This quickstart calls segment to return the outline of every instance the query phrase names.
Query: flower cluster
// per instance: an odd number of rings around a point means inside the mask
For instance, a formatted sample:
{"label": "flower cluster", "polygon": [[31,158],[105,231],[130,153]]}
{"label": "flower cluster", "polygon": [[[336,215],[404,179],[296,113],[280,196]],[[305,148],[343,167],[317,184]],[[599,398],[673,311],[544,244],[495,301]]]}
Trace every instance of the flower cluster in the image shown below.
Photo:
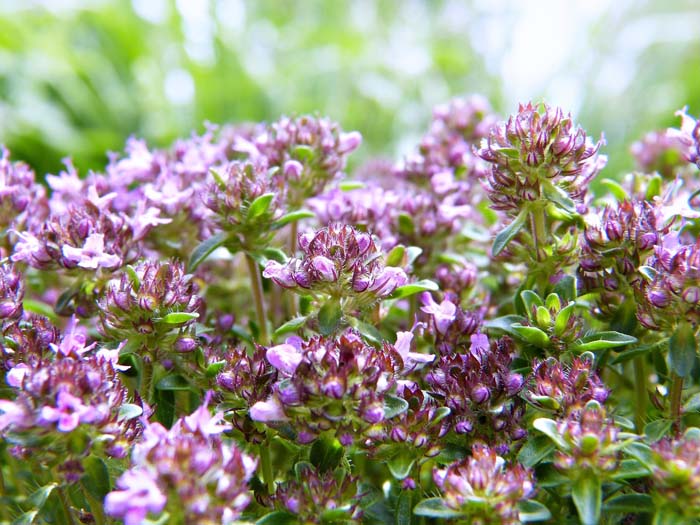
{"label": "flower cluster", "polygon": [[482,333],[472,335],[472,343],[468,352],[460,354],[444,355],[433,369],[427,374],[426,378],[431,394],[439,397],[451,411],[450,418],[454,432],[458,434],[469,434],[473,439],[482,440],[507,451],[511,442],[525,437],[526,431],[520,424],[524,411],[522,400],[517,396],[525,382],[521,375],[510,370],[513,342],[506,337],[492,342]]}
{"label": "flower cluster", "polygon": [[[183,265],[177,261],[161,262],[144,261],[117,276],[108,284],[106,294],[100,302],[100,330],[107,336],[115,340],[127,339],[142,340],[147,347],[165,343],[163,339],[174,330],[189,325],[203,310],[203,302],[197,294],[197,287],[191,275],[185,273]],[[175,335],[175,340],[171,341],[174,348],[178,351],[177,340],[179,335]]]}
{"label": "flower cluster", "polygon": [[652,446],[653,478],[654,495],[659,507],[658,514],[663,515],[673,515],[690,520],[700,515],[700,432],[696,429],[689,429],[684,436],[676,439],[664,438]]}
{"label": "flower cluster", "polygon": [[384,399],[394,385],[398,373],[413,360],[421,359],[422,354],[412,355],[406,349],[404,359],[394,345],[385,344],[380,350],[367,345],[355,331],[348,331],[336,338],[315,337],[305,342],[294,338],[286,343],[268,348],[266,354],[268,360],[278,371],[280,379],[274,387],[274,395],[269,399],[251,406],[250,415],[255,420],[265,422],[291,421],[297,433],[297,441],[304,443],[313,441],[319,433],[333,429],[343,444],[351,444],[359,437],[381,431],[384,414]]}
{"label": "flower cluster", "polygon": [[480,157],[492,165],[485,186],[494,209],[515,212],[520,211],[526,203],[534,201],[549,201],[560,204],[563,198],[570,198],[581,212],[585,207],[585,199],[589,182],[605,166],[606,158],[597,154],[602,142],[593,143],[582,128],[575,125],[570,115],[564,115],[562,109],[543,104],[539,106],[529,103],[519,107],[518,113],[493,128],[477,153]]}
{"label": "flower cluster", "polygon": [[391,294],[396,288],[407,283],[408,279],[403,269],[384,265],[382,261],[382,253],[370,234],[359,231],[348,225],[332,224],[312,234],[303,234],[299,236],[299,246],[303,253],[302,258],[292,258],[285,265],[273,260],[269,260],[262,276],[272,279],[279,286],[302,293],[324,294],[340,300],[345,312],[351,313],[357,310],[365,309]]}
{"label": "flower cluster", "polygon": [[217,175],[217,181],[211,184],[205,198],[205,204],[214,214],[217,227],[228,234],[226,246],[233,250],[254,251],[268,245],[273,234],[271,223],[282,214],[280,197],[272,192],[272,172],[260,164],[235,161],[226,166],[224,175]]}
{"label": "flower cluster", "polygon": [[142,524],[149,513],[157,515],[166,510],[172,519],[195,525],[218,523],[226,525],[234,524],[251,499],[247,485],[258,465],[255,460],[221,438],[221,433],[229,427],[222,423],[221,414],[211,415],[206,402],[192,414],[178,420],[169,430],[157,423],[150,423],[145,426],[143,437],[133,448],[131,467],[116,481],[117,489],[108,494],[105,501],[105,510],[108,515],[122,519],[126,525]]}
{"label": "flower cluster", "polygon": [[24,297],[25,287],[23,280],[15,265],[4,263],[0,263],[0,321],[15,320],[22,316],[23,310],[22,302]]}
{"label": "flower cluster", "polygon": [[86,345],[86,339],[73,318],[59,343],[51,345],[54,355],[31,362],[19,362],[6,373],[7,385],[16,390],[16,397],[13,401],[0,399],[0,433],[20,445],[14,453],[18,455],[40,454],[51,462],[62,462],[64,475],[69,482],[76,482],[82,473],[80,462],[74,462],[93,447],[103,446],[109,455],[123,457],[130,442],[139,433],[129,422],[120,418],[120,409],[127,401],[127,392],[117,375],[119,350],[102,349],[96,352],[93,345]]}
{"label": "flower cluster", "polygon": [[507,467],[504,459],[486,445],[477,444],[472,447],[472,455],[462,461],[451,465],[445,469],[438,469],[433,472],[434,481],[443,494],[443,501],[448,508],[455,511],[461,523],[480,523],[486,525],[516,525],[520,523],[517,503],[533,496],[535,492],[533,473],[520,465]]}
{"label": "flower cluster", "polygon": [[[614,472],[619,466],[621,459],[621,449],[626,442],[618,438],[619,430],[607,415],[605,410],[596,400],[591,400],[579,411],[570,411],[568,415],[558,421],[555,432],[557,437],[555,443],[559,449],[554,458],[554,465],[568,476],[574,478],[592,473],[603,478]],[[542,430],[542,424],[538,428]]]}
{"label": "flower cluster", "polygon": [[295,516],[299,523],[310,524],[322,524],[330,522],[339,522],[349,525],[360,525],[363,514],[359,505],[359,492],[357,486],[358,481],[357,477],[347,475],[340,470],[320,472],[315,469],[309,464],[300,464],[296,478],[278,486],[274,498],[280,507]]}
{"label": "flower cluster", "polygon": [[563,415],[580,410],[590,401],[594,400],[602,404],[606,401],[609,391],[604,385],[594,369],[592,355],[588,354],[573,358],[570,366],[565,366],[554,358],[550,358],[536,363],[524,395],[528,402],[540,409]]}
{"label": "flower cluster", "polygon": [[459,304],[459,297],[447,292],[444,299],[438,304],[429,292],[423,292],[420,297],[421,305],[421,311],[426,315],[427,323],[427,331],[434,339],[436,348],[441,355],[451,355],[461,346],[470,345],[473,337],[480,329],[485,313],[483,309],[477,309],[473,311],[464,310]]}
{"label": "flower cluster", "polygon": [[700,244],[686,245],[674,243],[672,236],[667,236],[665,246],[658,246],[653,257],[647,263],[654,273],[652,279],[641,281],[639,287],[640,301],[637,314],[640,323],[651,329],[672,328],[679,322],[686,321],[697,323],[700,313]]}

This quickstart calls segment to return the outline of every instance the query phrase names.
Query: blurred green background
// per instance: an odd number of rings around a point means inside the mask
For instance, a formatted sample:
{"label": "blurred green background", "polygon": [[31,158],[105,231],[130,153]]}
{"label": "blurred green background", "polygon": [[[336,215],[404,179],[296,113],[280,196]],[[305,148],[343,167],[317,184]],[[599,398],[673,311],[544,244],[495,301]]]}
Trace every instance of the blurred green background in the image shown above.
{"label": "blurred green background", "polygon": [[144,136],[152,146],[167,146],[174,138],[202,131],[205,120],[216,123],[273,120],[281,115],[318,111],[363,134],[366,141],[355,162],[377,154],[396,159],[409,152],[428,125],[433,106],[454,96],[482,92],[503,116],[515,110],[519,101],[542,100],[568,108],[594,137],[605,131],[610,162],[604,174],[612,178],[631,168],[628,146],[646,131],[679,123],[672,113],[687,104],[690,114],[700,115],[700,4],[695,0],[633,1],[469,0],[135,0],[131,1],[45,0],[0,0],[0,141],[12,151],[13,158],[27,161],[41,174],[61,170],[61,158],[70,154],[81,171],[104,168],[107,151],[121,151],[128,135]]}

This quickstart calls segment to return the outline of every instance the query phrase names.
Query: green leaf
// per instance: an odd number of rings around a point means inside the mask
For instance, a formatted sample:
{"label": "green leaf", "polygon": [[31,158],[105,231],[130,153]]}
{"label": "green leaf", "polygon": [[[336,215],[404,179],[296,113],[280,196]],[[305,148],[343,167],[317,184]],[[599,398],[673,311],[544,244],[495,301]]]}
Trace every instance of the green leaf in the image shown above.
{"label": "green leaf", "polygon": [[272,224],[271,228],[275,230],[281,228],[286,225],[290,223],[296,222],[307,218],[311,218],[315,217],[315,213],[309,210],[302,209],[287,213],[278,219]]}
{"label": "green leaf", "polygon": [[409,214],[403,213],[398,214],[398,227],[399,233],[406,236],[410,236],[414,234],[415,228],[413,218]]}
{"label": "green leaf", "polygon": [[338,184],[338,188],[342,191],[350,191],[367,187],[364,182],[351,180],[347,180],[342,182]]}
{"label": "green leaf", "polygon": [[568,275],[566,275],[557,282],[553,289],[553,293],[557,294],[563,304],[576,300],[577,296],[577,286],[575,277]]}
{"label": "green leaf", "polygon": [[341,306],[338,300],[332,298],[327,301],[320,309],[318,313],[319,328],[320,334],[327,336],[333,334],[337,329],[342,318],[342,313]]}
{"label": "green leaf", "polygon": [[686,377],[690,372],[696,360],[697,343],[692,325],[686,321],[681,321],[672,335],[669,341],[669,350],[668,359],[671,370],[681,377]]}
{"label": "green leaf", "polygon": [[625,494],[614,497],[606,501],[603,506],[604,513],[620,513],[624,514],[631,513],[650,513],[654,511],[654,504],[651,496],[644,494],[638,494]]}
{"label": "green leaf", "polygon": [[425,279],[398,287],[389,297],[389,299],[396,299],[408,297],[424,291],[435,291],[439,290],[439,286],[431,280]]}
{"label": "green leaf", "polygon": [[544,434],[552,440],[560,450],[566,451],[570,448],[563,438],[557,427],[556,421],[546,418],[538,418],[533,421],[532,426]]}
{"label": "green leaf", "polygon": [[570,302],[567,306],[563,307],[557,314],[555,318],[554,331],[560,337],[565,331],[576,306],[576,302]]}
{"label": "green leaf", "polygon": [[162,391],[183,391],[188,390],[192,387],[187,380],[182,376],[178,374],[171,374],[162,378],[155,386],[156,389]]}
{"label": "green leaf", "polygon": [[253,220],[265,214],[268,210],[271,203],[275,196],[276,195],[272,192],[261,195],[252,201],[248,209],[247,216],[248,221]]}
{"label": "green leaf", "polygon": [[99,501],[103,500],[108,492],[110,492],[111,488],[109,473],[106,465],[101,458],[94,456],[88,456],[82,462],[84,473],[82,480],[84,488],[91,493],[94,498]]}
{"label": "green leaf", "polygon": [[405,265],[408,266],[412,264],[420,255],[424,251],[420,248],[415,246],[410,246],[406,248],[406,261]]}
{"label": "green leaf", "polygon": [[623,447],[624,452],[649,469],[651,469],[653,464],[653,452],[650,446],[644,443],[638,442],[632,442]]}
{"label": "green leaf", "polygon": [[578,512],[579,517],[583,525],[597,525],[599,521],[600,517],[602,498],[602,488],[600,480],[594,475],[586,475],[573,482],[572,487],[572,498]]}
{"label": "green leaf", "polygon": [[160,321],[169,324],[177,325],[186,323],[195,319],[199,317],[199,313],[177,312],[171,312],[163,317]]}
{"label": "green leaf", "polygon": [[612,477],[615,480],[634,479],[646,477],[651,474],[651,471],[637,459],[623,459]]}
{"label": "green leaf", "polygon": [[390,419],[403,413],[407,411],[409,407],[408,402],[404,399],[396,396],[390,395],[386,395],[384,398],[384,419]]}
{"label": "green leaf", "polygon": [[414,492],[409,490],[402,490],[397,500],[395,515],[395,525],[411,525],[412,519],[413,518],[412,514],[413,500]]}
{"label": "green leaf", "polygon": [[650,344],[648,345],[644,345],[633,348],[629,348],[625,350],[610,361],[611,364],[617,364],[626,362],[635,358],[641,356],[645,355],[650,352],[654,349],[655,345]]}
{"label": "green leaf", "polygon": [[654,281],[658,272],[652,267],[643,265],[638,268],[639,273],[650,283]]}
{"label": "green leaf", "polygon": [[386,266],[398,267],[402,266],[403,260],[406,250],[403,245],[396,245],[387,255],[385,261]]}
{"label": "green leaf", "polygon": [[525,312],[529,317],[532,313],[533,309],[540,306],[544,306],[544,302],[540,296],[532,290],[526,289],[520,293],[525,308]]}
{"label": "green leaf", "polygon": [[460,512],[452,509],[447,506],[441,498],[436,497],[423,500],[417,504],[413,510],[414,515],[436,518],[447,518],[447,519],[459,517],[464,515]]}
{"label": "green leaf", "polygon": [[415,457],[410,449],[401,447],[395,456],[391,457],[387,462],[387,465],[393,477],[398,480],[402,480],[408,477],[415,463]]}
{"label": "green leaf", "polygon": [[551,513],[547,507],[538,501],[532,500],[518,502],[519,517],[520,521],[525,523],[550,520],[551,516]]}
{"label": "green leaf", "polygon": [[483,325],[486,329],[502,331],[509,334],[514,334],[513,325],[521,324],[526,321],[525,317],[518,315],[507,315],[486,321]]}
{"label": "green leaf", "polygon": [[130,420],[139,417],[143,414],[143,410],[141,406],[133,404],[126,403],[121,405],[118,412],[118,420],[123,421]]}
{"label": "green leaf", "polygon": [[132,265],[128,265],[124,267],[125,274],[127,274],[132,285],[134,291],[137,292],[140,290],[141,281],[135,269]]}
{"label": "green leaf", "polygon": [[661,195],[663,180],[659,174],[656,174],[648,180],[648,182],[645,196],[645,200],[649,201],[653,201],[655,197]]}
{"label": "green leaf", "polygon": [[337,438],[332,438],[325,435],[314,441],[311,447],[309,458],[310,462],[321,472],[333,470],[339,466],[344,454],[344,448]]}
{"label": "green leaf", "polygon": [[549,336],[539,328],[530,326],[525,326],[518,324],[514,324],[511,328],[513,333],[521,339],[534,346],[541,348],[547,348],[550,344]]}
{"label": "green leaf", "polygon": [[700,393],[696,393],[683,404],[683,412],[695,412],[700,411]]}
{"label": "green leaf", "polygon": [[360,333],[364,338],[373,343],[377,344],[381,344],[384,340],[384,338],[377,328],[373,325],[369,323],[364,322],[354,317],[348,317],[348,323]]}
{"label": "green leaf", "polygon": [[623,346],[637,342],[637,338],[629,335],[613,331],[604,331],[581,338],[578,342],[574,344],[574,349],[579,352],[588,351],[596,351]]}
{"label": "green leaf", "polygon": [[553,202],[557,207],[568,215],[573,216],[578,215],[576,211],[575,204],[574,202],[565,191],[554,185],[550,181],[545,181],[542,185],[543,192],[546,198]]}
{"label": "green leaf", "polygon": [[287,263],[288,259],[284,251],[277,248],[271,247],[267,247],[260,252],[266,259],[275,261],[282,264]]}
{"label": "green leaf", "polygon": [[24,298],[22,304],[24,310],[33,313],[46,317],[56,324],[58,324],[58,317],[55,312],[53,308],[49,305],[41,301],[34,300],[29,298]]}
{"label": "green leaf", "polygon": [[506,247],[510,242],[520,231],[526,223],[529,214],[527,208],[524,208],[516,217],[513,221],[496,235],[492,249],[492,255],[495,256],[499,255]]}
{"label": "green leaf", "polygon": [[666,435],[670,429],[672,425],[672,420],[666,419],[658,419],[660,420],[653,421],[644,426],[644,433],[648,438],[652,442],[657,441]]}
{"label": "green leaf", "polygon": [[228,235],[224,232],[219,232],[200,243],[194,250],[191,255],[187,267],[188,273],[192,273],[210,254],[225,243],[228,237]]}
{"label": "green leaf", "polygon": [[206,367],[205,374],[206,377],[211,378],[215,377],[224,367],[226,365],[226,361],[222,360],[220,361],[214,362],[210,364]]}
{"label": "green leaf", "polygon": [[298,145],[293,148],[292,155],[296,160],[298,160],[303,163],[308,163],[312,162],[315,156],[314,148],[306,145]]}
{"label": "green leaf", "polygon": [[209,172],[212,176],[214,178],[215,182],[217,185],[222,191],[226,189],[226,183],[221,175],[218,171],[213,168],[209,168]]}
{"label": "green leaf", "polygon": [[536,436],[528,440],[520,450],[517,457],[519,462],[524,466],[529,468],[533,467],[549,456],[556,448],[549,437],[547,435],[543,436]]}
{"label": "green leaf", "polygon": [[306,316],[299,316],[294,318],[293,318],[283,324],[274,331],[273,336],[276,337],[292,332],[294,332],[306,324],[308,317]]}
{"label": "green leaf", "polygon": [[615,198],[618,202],[622,202],[629,198],[628,193],[618,182],[611,179],[605,178],[600,181],[601,185],[605,187]]}
{"label": "green leaf", "polygon": [[296,525],[298,522],[297,517],[294,515],[285,511],[275,511],[267,514],[254,523],[257,525]]}

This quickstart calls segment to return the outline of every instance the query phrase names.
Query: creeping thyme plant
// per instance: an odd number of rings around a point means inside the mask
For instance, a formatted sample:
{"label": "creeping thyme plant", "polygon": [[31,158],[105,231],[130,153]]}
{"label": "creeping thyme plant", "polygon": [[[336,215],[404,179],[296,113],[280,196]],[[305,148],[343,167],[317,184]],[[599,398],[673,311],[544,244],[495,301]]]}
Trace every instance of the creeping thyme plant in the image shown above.
{"label": "creeping thyme plant", "polygon": [[624,177],[605,178],[604,139],[594,140],[562,108],[527,102],[506,120],[496,116],[485,99],[475,96],[436,107],[431,127],[413,153],[396,164],[374,160],[347,174],[347,157],[361,145],[361,135],[320,116],[283,117],[276,123],[214,128],[159,151],[134,138],[102,173],[79,174],[68,160],[64,172],[41,179],[4,149],[0,158],[0,523],[7,524],[371,524],[658,524],[700,523],[700,369],[697,350],[700,319],[700,124],[683,111],[679,127],[647,134],[632,148],[639,170]]}

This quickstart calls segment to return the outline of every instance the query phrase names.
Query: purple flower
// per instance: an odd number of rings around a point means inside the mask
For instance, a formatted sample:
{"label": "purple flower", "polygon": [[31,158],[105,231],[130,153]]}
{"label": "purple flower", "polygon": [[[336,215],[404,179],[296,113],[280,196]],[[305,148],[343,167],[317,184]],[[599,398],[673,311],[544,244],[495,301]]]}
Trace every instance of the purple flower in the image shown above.
{"label": "purple flower", "polygon": [[259,401],[250,408],[250,416],[254,421],[265,422],[263,423],[274,422],[287,421],[288,419],[284,412],[283,406],[277,398],[273,397],[266,401]]}
{"label": "purple flower", "polygon": [[421,310],[426,313],[432,316],[437,330],[441,334],[445,334],[455,319],[457,307],[454,303],[448,300],[444,300],[438,305],[434,300],[429,292],[423,292],[420,297],[422,304]]}
{"label": "purple flower", "polygon": [[125,525],[141,525],[149,513],[158,514],[162,512],[167,502],[167,498],[160,489],[152,472],[145,469],[130,469],[121,475],[116,484],[119,489],[111,492],[105,497],[104,508],[106,514],[123,520]]}
{"label": "purple flower", "polygon": [[299,349],[292,345],[286,343],[269,348],[266,353],[267,360],[279,371],[288,376],[292,376],[296,369],[303,359],[303,356]]}

